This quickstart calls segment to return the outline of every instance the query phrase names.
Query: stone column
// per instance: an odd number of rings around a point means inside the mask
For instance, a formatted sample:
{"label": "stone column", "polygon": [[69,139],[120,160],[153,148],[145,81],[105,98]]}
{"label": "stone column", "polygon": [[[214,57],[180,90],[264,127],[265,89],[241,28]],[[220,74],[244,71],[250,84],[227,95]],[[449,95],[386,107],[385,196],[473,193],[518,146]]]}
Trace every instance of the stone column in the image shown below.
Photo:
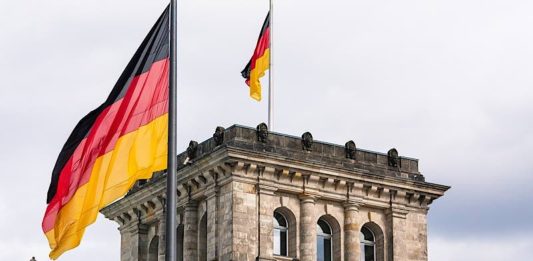
{"label": "stone column", "polygon": [[315,217],[315,207],[316,197],[308,194],[304,194],[300,196],[301,209],[300,210],[300,261],[312,261],[316,260],[316,229],[317,221]]}
{"label": "stone column", "polygon": [[218,202],[219,210],[217,214],[217,219],[218,223],[217,225],[218,235],[217,242],[218,252],[218,256],[219,260],[231,260],[233,252],[233,212],[232,183],[227,183],[219,186],[219,198]]}
{"label": "stone column", "polygon": [[179,208],[181,209],[178,209],[178,213],[177,240],[177,261],[184,261],[183,257],[184,243],[184,234],[183,215],[183,209]]}
{"label": "stone column", "polygon": [[198,224],[198,205],[196,201],[191,200],[185,205],[184,210],[184,218],[183,222],[184,226],[183,254],[183,260],[198,260],[198,255],[197,251],[198,245],[198,230],[197,232]]}
{"label": "stone column", "polygon": [[158,232],[157,235],[159,236],[158,251],[158,261],[165,261],[166,245],[166,212],[163,210],[156,214],[160,217],[159,218]]}
{"label": "stone column", "polygon": [[121,237],[121,243],[120,241],[121,246],[120,257],[120,261],[128,261],[132,260],[132,253],[133,251],[131,249],[133,244],[130,244],[130,233],[121,225],[118,229],[120,233]]}
{"label": "stone column", "polygon": [[357,221],[359,205],[356,201],[349,200],[344,203],[344,258],[345,261],[360,261],[360,253],[359,230],[359,225]]}
{"label": "stone column", "polygon": [[218,189],[215,187],[211,187],[206,193],[207,211],[206,209],[207,215],[207,260],[213,261],[214,260],[218,260],[218,248],[217,243],[218,237],[217,228],[218,198]]}

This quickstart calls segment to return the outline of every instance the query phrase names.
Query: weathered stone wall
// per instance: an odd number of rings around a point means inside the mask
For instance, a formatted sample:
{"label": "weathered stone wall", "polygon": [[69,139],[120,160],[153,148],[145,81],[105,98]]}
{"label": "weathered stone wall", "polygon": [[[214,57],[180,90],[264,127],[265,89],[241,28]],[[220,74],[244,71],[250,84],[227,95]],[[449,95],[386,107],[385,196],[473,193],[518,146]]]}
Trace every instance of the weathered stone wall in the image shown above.
{"label": "weathered stone wall", "polygon": [[407,246],[407,260],[419,261],[423,260],[427,260],[427,216],[425,212],[410,212],[406,217],[406,232],[405,239]]}
{"label": "weathered stone wall", "polygon": [[257,227],[258,215],[256,193],[255,185],[238,182],[233,182],[232,205],[233,203],[233,228],[232,232],[233,250],[232,260],[237,261],[253,261],[257,256],[257,246],[258,240],[257,233],[258,229]]}
{"label": "weathered stone wall", "polygon": [[219,204],[218,199],[219,195],[217,187],[213,186],[206,194],[207,218],[207,250],[206,248],[207,256],[207,260],[212,261],[217,260],[218,256],[218,249],[217,245],[218,237],[218,228],[219,230],[218,220],[220,219],[218,214]]}
{"label": "weathered stone wall", "polygon": [[233,186],[230,182],[220,187],[219,206],[218,212],[219,222],[219,237],[217,238],[217,242],[219,246],[218,249],[220,249],[219,254],[219,260],[232,260],[233,250],[232,238],[233,232],[233,206],[232,202],[233,196]]}

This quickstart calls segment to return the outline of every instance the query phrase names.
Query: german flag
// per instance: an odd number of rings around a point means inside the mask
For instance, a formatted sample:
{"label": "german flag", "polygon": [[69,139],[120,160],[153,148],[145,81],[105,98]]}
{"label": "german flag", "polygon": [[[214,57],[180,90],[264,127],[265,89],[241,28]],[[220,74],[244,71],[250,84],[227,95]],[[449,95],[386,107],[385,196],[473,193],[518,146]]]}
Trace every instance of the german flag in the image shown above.
{"label": "german flag", "polygon": [[264,76],[266,70],[268,70],[270,66],[270,11],[265,20],[261,31],[257,43],[254,53],[251,59],[244,69],[241,73],[246,80],[246,84],[250,87],[250,96],[257,101],[261,101],[261,87],[260,78]]}
{"label": "german flag", "polygon": [[105,102],[85,116],[77,125],[67,140],[60,153],[54,168],[47,197],[48,204],[42,223],[42,227],[51,247],[50,258],[56,259],[66,251],[78,246],[84,233],[86,227],[95,221],[100,209],[121,197],[130,189],[136,180],[150,178],[153,172],[165,169],[167,165],[169,49],[169,8],[167,7],[140,46],[127,66]]}

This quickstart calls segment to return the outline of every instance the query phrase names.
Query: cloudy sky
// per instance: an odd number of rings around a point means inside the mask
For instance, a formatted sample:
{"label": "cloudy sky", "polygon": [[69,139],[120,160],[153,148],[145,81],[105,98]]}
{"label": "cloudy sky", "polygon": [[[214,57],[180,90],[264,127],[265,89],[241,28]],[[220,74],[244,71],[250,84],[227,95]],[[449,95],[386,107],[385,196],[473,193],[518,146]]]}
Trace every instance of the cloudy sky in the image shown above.
{"label": "cloudy sky", "polygon": [[[309,131],[319,140],[342,144],[352,138],[360,148],[384,152],[395,146],[402,155],[420,158],[420,168],[428,181],[453,186],[450,191],[432,205],[429,217],[429,260],[533,260],[533,165],[533,76],[533,2],[526,0],[327,0],[276,0],[274,53],[275,61],[275,131],[296,135]],[[139,44],[166,5],[166,1],[116,0],[111,1],[43,0],[12,1],[0,0],[0,162],[2,167],[0,197],[0,260],[48,260],[48,246],[40,227],[51,171],[59,151],[77,121],[104,100]],[[179,87],[178,146],[182,151],[191,139],[201,141],[210,137],[216,126],[229,126],[235,123],[252,126],[266,120],[266,102],[258,103],[249,98],[239,73],[249,58],[268,7],[268,0],[181,0],[179,4]],[[116,224],[101,217],[87,231],[81,246],[65,254],[60,260],[119,260],[120,239]]]}

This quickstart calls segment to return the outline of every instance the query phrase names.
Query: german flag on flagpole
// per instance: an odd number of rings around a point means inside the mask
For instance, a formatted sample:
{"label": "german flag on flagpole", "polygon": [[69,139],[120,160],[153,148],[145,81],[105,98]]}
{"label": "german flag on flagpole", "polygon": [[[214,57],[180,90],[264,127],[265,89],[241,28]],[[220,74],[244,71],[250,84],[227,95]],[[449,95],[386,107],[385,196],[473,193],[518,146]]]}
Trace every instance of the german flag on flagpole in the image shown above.
{"label": "german flag on flagpole", "polygon": [[95,221],[100,209],[126,194],[136,180],[150,178],[153,172],[166,169],[167,163],[169,80],[169,11],[168,6],[132,58],[105,102],[87,115],[79,122],[67,140],[60,153],[54,168],[47,198],[48,205],[42,223],[42,227],[51,247],[50,258],[56,259],[66,251],[79,245],[86,227]]}
{"label": "german flag on flagpole", "polygon": [[241,73],[246,82],[250,89],[250,96],[257,101],[261,101],[261,87],[260,78],[265,75],[265,71],[269,69],[270,65],[270,11],[265,20],[261,31],[257,43],[255,50],[251,59],[244,69]]}

